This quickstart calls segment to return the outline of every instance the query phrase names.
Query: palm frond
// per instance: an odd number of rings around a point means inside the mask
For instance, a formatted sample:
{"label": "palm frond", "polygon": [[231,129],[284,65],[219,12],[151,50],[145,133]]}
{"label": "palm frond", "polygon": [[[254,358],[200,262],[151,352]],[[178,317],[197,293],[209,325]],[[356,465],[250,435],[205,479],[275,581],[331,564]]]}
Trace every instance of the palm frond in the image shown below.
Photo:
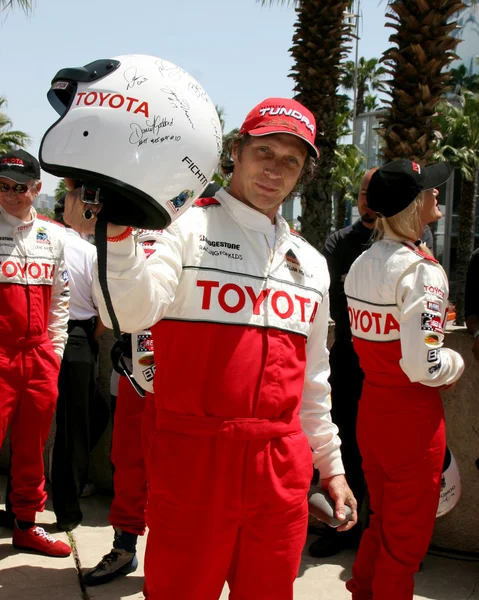
{"label": "palm frond", "polygon": [[298,6],[300,4],[300,0],[256,0],[263,6],[267,5],[271,6],[279,4],[280,5],[294,6]]}
{"label": "palm frond", "polygon": [[58,183],[55,189],[54,194],[55,200],[59,202],[60,198],[68,192],[65,181],[64,179],[61,179]]}
{"label": "palm frond", "polygon": [[[31,142],[31,138],[25,133],[21,131],[11,129],[13,124],[11,119],[3,112],[0,111],[0,153],[4,153],[13,150],[13,149],[24,148]],[[0,96],[0,108],[5,107],[7,103],[7,101],[5,97]]]}
{"label": "palm frond", "polygon": [[449,161],[459,169],[467,181],[473,181],[475,170],[479,168],[479,97],[471,93],[465,93],[463,106],[454,106],[447,101],[442,101],[438,106],[438,110],[435,120],[442,134],[443,142],[433,155],[434,160]]}
{"label": "palm frond", "polygon": [[7,10],[12,10],[18,7],[26,14],[30,14],[33,9],[33,2],[30,0],[0,0],[0,12],[9,11]]}

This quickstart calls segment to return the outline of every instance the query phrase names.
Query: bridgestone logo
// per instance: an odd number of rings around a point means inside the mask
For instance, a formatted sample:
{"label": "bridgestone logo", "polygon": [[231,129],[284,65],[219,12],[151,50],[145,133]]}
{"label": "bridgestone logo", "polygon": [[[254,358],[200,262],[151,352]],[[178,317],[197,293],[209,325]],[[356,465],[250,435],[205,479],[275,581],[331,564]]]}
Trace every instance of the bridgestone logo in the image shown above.
{"label": "bridgestone logo", "polygon": [[205,243],[212,247],[232,249],[233,250],[240,250],[240,245],[222,241],[213,241],[209,240],[206,236],[202,235],[200,235],[200,241]]}

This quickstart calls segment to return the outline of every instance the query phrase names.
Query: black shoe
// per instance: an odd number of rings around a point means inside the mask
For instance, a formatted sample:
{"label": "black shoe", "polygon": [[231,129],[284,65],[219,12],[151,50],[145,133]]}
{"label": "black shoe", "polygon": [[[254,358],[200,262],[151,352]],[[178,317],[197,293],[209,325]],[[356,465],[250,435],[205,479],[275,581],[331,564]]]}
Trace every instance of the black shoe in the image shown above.
{"label": "black shoe", "polygon": [[86,586],[92,586],[101,585],[109,582],[119,576],[126,575],[135,571],[138,567],[138,562],[136,554],[136,546],[138,535],[129,532],[123,531],[119,528],[114,528],[114,541],[112,551],[104,556],[100,562],[93,568],[83,575],[83,581]]}
{"label": "black shoe", "polygon": [[124,550],[111,549],[111,552],[104,556],[98,564],[87,572],[83,577],[83,581],[86,586],[93,586],[105,584],[122,575],[126,575],[135,571],[138,566],[138,561],[135,552],[131,553]]}
{"label": "black shoe", "polygon": [[0,527],[11,529],[13,530],[14,526],[15,519],[15,515],[12,512],[4,510],[0,510]]}
{"label": "black shoe", "polygon": [[339,532],[334,529],[324,530],[318,539],[311,544],[308,549],[310,555],[316,558],[327,558],[335,555],[347,548],[357,548],[359,545],[359,541],[360,537],[359,532],[355,532],[354,529],[346,532]]}

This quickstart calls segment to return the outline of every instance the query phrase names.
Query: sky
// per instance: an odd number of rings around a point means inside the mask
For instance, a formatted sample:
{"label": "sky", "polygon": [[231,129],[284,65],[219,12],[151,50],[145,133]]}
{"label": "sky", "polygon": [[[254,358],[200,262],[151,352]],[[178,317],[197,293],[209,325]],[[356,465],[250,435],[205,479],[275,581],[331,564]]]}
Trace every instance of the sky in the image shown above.
{"label": "sky", "polygon": [[[60,68],[82,66],[94,60],[126,54],[150,54],[170,61],[182,67],[199,81],[215,104],[225,110],[225,132],[239,126],[252,107],[267,97],[292,97],[294,82],[288,77],[293,63],[289,51],[294,30],[295,14],[292,7],[280,5],[262,7],[256,0],[135,0],[35,0],[34,13],[28,17],[20,10],[4,13],[0,20],[0,55],[1,73],[0,94],[8,99],[7,113],[15,128],[27,132],[33,140],[27,151],[37,156],[43,134],[58,118],[46,97],[52,78]],[[379,58],[387,46],[391,30],[384,27],[386,0],[362,0],[359,24],[359,56]],[[58,179],[43,173],[43,192],[53,195]]]}

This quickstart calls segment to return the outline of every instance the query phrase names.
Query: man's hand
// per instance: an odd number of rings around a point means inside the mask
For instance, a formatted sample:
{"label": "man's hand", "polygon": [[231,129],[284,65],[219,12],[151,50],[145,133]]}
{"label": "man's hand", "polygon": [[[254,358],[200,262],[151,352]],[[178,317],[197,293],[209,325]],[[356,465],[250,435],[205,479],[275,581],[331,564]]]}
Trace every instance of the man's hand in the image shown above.
{"label": "man's hand", "polygon": [[[79,233],[94,235],[98,212],[101,212],[102,204],[95,205],[83,202],[80,197],[80,188],[74,189],[75,181],[72,179],[65,178],[66,187],[69,191],[65,198],[64,214],[63,217],[66,224]],[[123,233],[128,227],[115,225],[109,223],[107,229],[107,237],[115,237]]]}
{"label": "man's hand", "polygon": [[99,316],[96,318],[96,322],[95,329],[93,336],[95,342],[98,342],[99,339],[107,329],[108,328],[104,325]]}
{"label": "man's hand", "polygon": [[346,531],[350,529],[356,524],[358,519],[357,510],[357,502],[351,490],[348,485],[344,475],[337,475],[323,480],[321,480],[321,486],[328,491],[331,497],[335,502],[335,517],[342,521],[346,518],[345,505],[349,506],[351,509],[352,516],[351,520],[337,528],[338,531]]}

